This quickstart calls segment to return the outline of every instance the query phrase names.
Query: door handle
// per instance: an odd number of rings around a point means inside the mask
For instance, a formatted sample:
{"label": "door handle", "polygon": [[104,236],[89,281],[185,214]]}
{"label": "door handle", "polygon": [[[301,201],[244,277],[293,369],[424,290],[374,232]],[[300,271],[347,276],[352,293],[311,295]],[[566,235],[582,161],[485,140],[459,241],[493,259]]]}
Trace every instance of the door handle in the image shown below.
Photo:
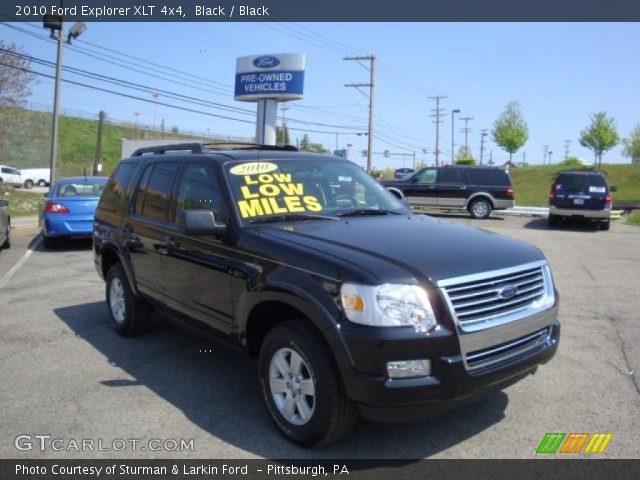
{"label": "door handle", "polygon": [[180,240],[179,240],[172,236],[166,236],[164,240],[166,245],[171,248],[176,249],[180,248]]}
{"label": "door handle", "polygon": [[462,186],[461,185],[460,190],[465,190],[468,188],[466,186]]}
{"label": "door handle", "polygon": [[428,189],[435,189],[435,186],[434,185],[430,185],[429,184]]}

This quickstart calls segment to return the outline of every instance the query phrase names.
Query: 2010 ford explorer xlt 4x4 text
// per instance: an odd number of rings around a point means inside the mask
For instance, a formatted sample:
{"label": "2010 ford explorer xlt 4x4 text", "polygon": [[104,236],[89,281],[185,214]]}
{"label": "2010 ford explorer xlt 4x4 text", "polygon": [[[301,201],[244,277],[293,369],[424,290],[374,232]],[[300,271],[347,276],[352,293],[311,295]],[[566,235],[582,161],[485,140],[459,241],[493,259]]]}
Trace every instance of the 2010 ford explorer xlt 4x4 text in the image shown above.
{"label": "2010 ford explorer xlt 4x4 text", "polygon": [[349,431],[358,417],[384,421],[416,420],[473,400],[518,381],[552,358],[558,346],[557,298],[547,260],[537,248],[503,236],[411,213],[404,204],[355,164],[335,157],[297,152],[292,148],[243,145],[223,147],[188,144],[141,149],[120,163],[106,187],[97,210],[94,231],[95,264],[106,283],[106,296],[114,329],[126,337],[146,329],[152,309],[161,309],[205,334],[223,335],[257,358],[262,393],[268,412],[279,430],[290,440],[306,446],[319,446],[339,439]]}

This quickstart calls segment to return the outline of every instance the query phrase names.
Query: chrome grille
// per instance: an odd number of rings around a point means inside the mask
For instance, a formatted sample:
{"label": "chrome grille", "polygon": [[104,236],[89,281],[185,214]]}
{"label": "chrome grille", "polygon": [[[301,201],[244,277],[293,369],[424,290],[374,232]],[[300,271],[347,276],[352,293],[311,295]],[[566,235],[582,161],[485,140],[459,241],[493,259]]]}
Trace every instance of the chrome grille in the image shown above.
{"label": "chrome grille", "polygon": [[[537,267],[506,274],[444,286],[443,290],[456,317],[463,330],[480,324],[498,316],[512,313],[542,299],[545,294],[545,278],[542,267]],[[502,295],[506,289],[510,290],[511,296]]]}
{"label": "chrome grille", "polygon": [[469,370],[474,370],[487,369],[499,363],[505,362],[509,359],[528,352],[542,345],[548,340],[550,333],[550,328],[545,328],[529,335],[524,336],[500,345],[472,352],[467,353],[466,359]]}

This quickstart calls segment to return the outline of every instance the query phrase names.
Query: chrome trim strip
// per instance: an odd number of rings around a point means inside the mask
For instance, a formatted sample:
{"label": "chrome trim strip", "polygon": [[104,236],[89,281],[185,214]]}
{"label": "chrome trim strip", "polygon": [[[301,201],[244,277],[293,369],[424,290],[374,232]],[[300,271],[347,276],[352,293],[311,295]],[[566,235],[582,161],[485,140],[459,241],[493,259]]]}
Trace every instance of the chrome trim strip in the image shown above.
{"label": "chrome trim strip", "polygon": [[539,261],[533,262],[503,269],[489,271],[441,280],[437,282],[437,286],[441,288],[453,285],[489,279],[493,277],[505,276],[514,273],[519,273],[525,270],[532,270],[538,267],[542,267],[548,265],[544,259]]}
{"label": "chrome trim strip", "polygon": [[[475,361],[473,353],[467,357],[470,362],[470,371],[476,371],[480,369],[486,368],[532,350],[544,344],[549,340],[551,333],[551,328],[546,328],[526,337],[492,350],[484,351],[481,356],[489,356],[488,359]],[[495,353],[506,350],[509,350],[502,354],[495,355]]]}

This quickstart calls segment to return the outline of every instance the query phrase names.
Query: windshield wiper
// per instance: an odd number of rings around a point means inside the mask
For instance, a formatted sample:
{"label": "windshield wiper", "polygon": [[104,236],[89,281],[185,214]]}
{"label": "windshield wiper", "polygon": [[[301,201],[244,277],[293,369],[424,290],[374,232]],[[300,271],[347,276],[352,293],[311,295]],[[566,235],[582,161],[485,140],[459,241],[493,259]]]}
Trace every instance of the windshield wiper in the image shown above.
{"label": "windshield wiper", "polygon": [[336,217],[318,215],[290,213],[286,214],[276,215],[254,219],[249,221],[249,223],[254,224],[271,223],[282,222],[295,221],[318,220],[336,220]]}
{"label": "windshield wiper", "polygon": [[392,214],[397,215],[401,213],[392,210],[378,209],[356,209],[341,213],[336,216],[341,217],[358,216],[373,215],[383,215]]}

